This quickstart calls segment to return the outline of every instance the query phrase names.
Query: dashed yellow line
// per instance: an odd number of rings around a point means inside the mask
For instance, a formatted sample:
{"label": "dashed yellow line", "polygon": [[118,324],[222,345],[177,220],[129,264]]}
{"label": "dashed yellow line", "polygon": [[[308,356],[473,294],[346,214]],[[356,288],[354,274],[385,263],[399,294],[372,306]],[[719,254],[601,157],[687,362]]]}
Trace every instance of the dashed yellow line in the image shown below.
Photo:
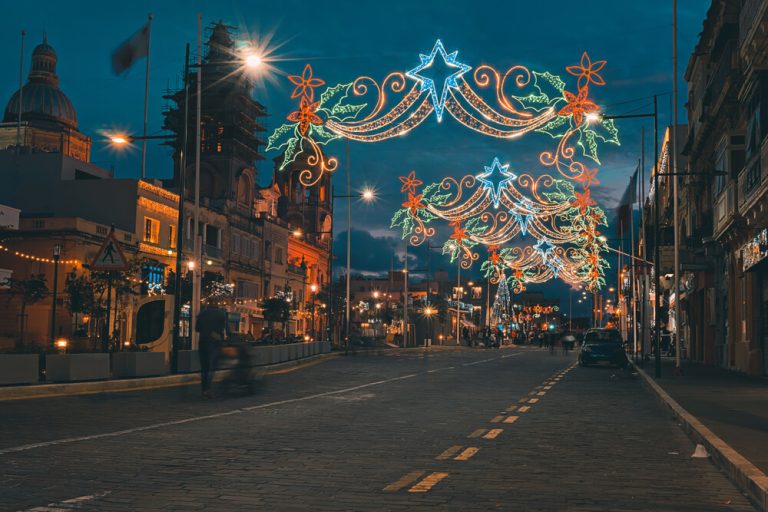
{"label": "dashed yellow line", "polygon": [[519,403],[524,403],[528,401],[528,398],[526,397],[519,399]]}
{"label": "dashed yellow line", "polygon": [[460,461],[466,461],[474,455],[479,451],[479,447],[469,447],[464,450],[457,456],[453,460]]}
{"label": "dashed yellow line", "polygon": [[508,412],[513,412],[519,407],[516,405],[511,405],[513,406],[509,406],[506,410]]}
{"label": "dashed yellow line", "polygon": [[530,408],[530,406],[521,406],[520,408],[519,406],[518,412],[527,412]]}
{"label": "dashed yellow line", "polygon": [[409,489],[409,493],[423,493],[427,492],[439,482],[450,474],[442,472],[434,472],[425,478],[420,482]]}
{"label": "dashed yellow line", "polygon": [[508,423],[507,424],[516,422],[519,418],[519,416],[508,416],[504,421],[504,423]]}
{"label": "dashed yellow line", "polygon": [[504,417],[503,415],[498,415],[496,416],[490,420],[490,422],[495,423],[501,422]]}
{"label": "dashed yellow line", "polygon": [[546,391],[541,391],[537,393],[537,396],[542,396],[546,395]]}
{"label": "dashed yellow line", "polygon": [[451,457],[460,450],[461,450],[462,446],[460,445],[454,445],[447,449],[435,458],[437,460],[445,460]]}
{"label": "dashed yellow line", "polygon": [[528,400],[528,403],[533,404],[538,402],[539,400],[539,398],[530,398],[532,399]]}
{"label": "dashed yellow line", "polygon": [[494,439],[500,434],[503,432],[503,429],[491,429],[482,437],[485,439]]}
{"label": "dashed yellow line", "polygon": [[481,428],[477,429],[467,436],[469,438],[476,438],[481,436],[485,433],[487,429]]}
{"label": "dashed yellow line", "polygon": [[549,390],[554,386],[552,385],[548,385],[543,387],[544,390]]}
{"label": "dashed yellow line", "polygon": [[383,489],[383,491],[394,492],[399,490],[411,484],[420,478],[426,471],[414,471],[405,475],[398,480],[390,484]]}

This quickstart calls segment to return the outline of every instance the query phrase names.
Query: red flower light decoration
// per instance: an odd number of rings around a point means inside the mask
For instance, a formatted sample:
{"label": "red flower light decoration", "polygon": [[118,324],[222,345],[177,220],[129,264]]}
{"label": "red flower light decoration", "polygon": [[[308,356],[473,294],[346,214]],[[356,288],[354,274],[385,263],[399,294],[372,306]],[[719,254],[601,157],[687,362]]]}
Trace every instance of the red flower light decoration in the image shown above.
{"label": "red flower light decoration", "polygon": [[588,92],[588,88],[585,86],[580,89],[578,95],[575,95],[567,91],[562,91],[568,103],[558,113],[558,115],[563,116],[572,115],[577,126],[581,125],[581,124],[584,119],[584,115],[590,112],[598,111],[599,107],[593,102],[587,98]]}
{"label": "red flower light decoration", "polygon": [[579,208],[582,214],[586,213],[588,207],[593,206],[595,203],[591,197],[590,190],[586,189],[583,193],[575,192],[575,200],[570,204],[573,206]]}
{"label": "red flower light decoration", "polygon": [[600,181],[596,177],[598,169],[591,169],[584,168],[582,172],[576,179],[582,186],[585,189],[589,188],[592,185],[599,185]]}
{"label": "red flower light decoration", "polygon": [[450,239],[454,239],[460,245],[462,244],[463,240],[469,238],[469,235],[467,235],[466,230],[460,226],[458,222],[457,222],[454,228],[454,232],[450,235]]}
{"label": "red flower light decoration", "polygon": [[302,96],[300,103],[300,109],[288,115],[287,119],[294,122],[298,122],[300,131],[302,135],[305,135],[311,124],[321,125],[323,121],[315,112],[319,106],[319,102],[311,103],[309,98],[306,96]]}
{"label": "red flower light decoration", "polygon": [[579,78],[577,84],[580,89],[590,83],[600,86],[605,85],[605,81],[598,73],[605,65],[607,61],[603,60],[592,63],[586,52],[584,52],[581,58],[580,65],[566,67],[567,72]]}
{"label": "red flower light decoration", "polygon": [[409,191],[408,196],[408,200],[401,205],[410,210],[411,215],[416,216],[419,210],[427,207],[422,201],[423,194],[415,194]]}
{"label": "red flower light decoration", "polygon": [[415,193],[418,187],[423,184],[423,181],[416,178],[415,171],[411,171],[408,176],[402,177],[398,177],[402,184],[401,192],[411,192]]}
{"label": "red flower light decoration", "polygon": [[295,86],[290,98],[294,99],[300,97],[307,97],[310,102],[314,100],[314,88],[321,86],[325,84],[323,80],[313,77],[313,72],[311,66],[307,63],[301,75],[289,75],[288,78]]}

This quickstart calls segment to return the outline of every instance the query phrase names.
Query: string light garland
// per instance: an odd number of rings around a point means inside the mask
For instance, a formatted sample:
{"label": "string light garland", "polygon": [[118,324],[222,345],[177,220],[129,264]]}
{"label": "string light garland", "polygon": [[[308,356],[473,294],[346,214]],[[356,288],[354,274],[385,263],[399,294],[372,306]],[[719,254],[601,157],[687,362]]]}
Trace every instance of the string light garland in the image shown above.
{"label": "string light garland", "polygon": [[[21,258],[37,262],[54,264],[56,262],[54,258],[41,257],[19,251],[0,244],[0,250],[18,257]],[[59,264],[68,265],[73,265],[77,266],[81,263],[80,260],[74,259],[59,259],[58,262]]]}

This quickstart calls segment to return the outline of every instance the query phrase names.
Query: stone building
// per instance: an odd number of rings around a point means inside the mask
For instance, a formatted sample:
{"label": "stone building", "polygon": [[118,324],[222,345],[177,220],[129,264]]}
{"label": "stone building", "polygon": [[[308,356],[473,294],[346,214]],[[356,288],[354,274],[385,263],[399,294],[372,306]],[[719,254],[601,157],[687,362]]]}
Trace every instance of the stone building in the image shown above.
{"label": "stone building", "polygon": [[719,0],[713,2],[707,14],[699,40],[687,66],[689,133],[684,147],[691,175],[681,179],[680,227],[683,251],[680,294],[683,313],[681,326],[688,358],[753,374],[768,374],[768,269],[764,266],[768,252],[768,141],[768,72],[768,56],[764,49],[768,41],[768,3],[760,0]]}

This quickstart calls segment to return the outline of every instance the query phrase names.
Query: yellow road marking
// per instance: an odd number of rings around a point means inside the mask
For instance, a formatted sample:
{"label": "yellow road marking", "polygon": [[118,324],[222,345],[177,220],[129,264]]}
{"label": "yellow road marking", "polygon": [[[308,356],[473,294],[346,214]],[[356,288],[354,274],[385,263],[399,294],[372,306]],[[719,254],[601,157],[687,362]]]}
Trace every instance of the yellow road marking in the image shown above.
{"label": "yellow road marking", "polygon": [[488,431],[489,432],[482,437],[485,439],[495,439],[502,431],[503,433],[503,429],[492,429]]}
{"label": "yellow road marking", "polygon": [[532,398],[527,402],[533,404],[538,402],[540,400],[537,398]]}
{"label": "yellow road marking", "polygon": [[513,423],[518,420],[519,416],[508,416],[504,421],[504,423]]}
{"label": "yellow road marking", "polygon": [[540,389],[543,387],[541,386],[536,386],[535,389]]}
{"label": "yellow road marking", "polygon": [[521,406],[518,410],[518,412],[527,412],[530,408],[530,406]]}
{"label": "yellow road marking", "polygon": [[552,385],[548,385],[543,387],[544,390],[549,390],[554,386]]}
{"label": "yellow road marking", "polygon": [[486,432],[486,429],[480,428],[481,429],[477,429],[467,436],[469,438],[476,438],[481,436],[482,435]]}
{"label": "yellow road marking", "polygon": [[437,460],[445,460],[449,458],[459,451],[462,447],[461,445],[454,445],[447,449],[435,458]]}
{"label": "yellow road marking", "polygon": [[502,415],[498,415],[496,416],[490,420],[490,422],[495,423],[497,423],[501,421],[504,417]]}
{"label": "yellow road marking", "polygon": [[434,472],[425,478],[420,482],[414,486],[409,489],[409,492],[414,493],[423,493],[428,491],[435,485],[440,481],[448,476],[448,473]]}
{"label": "yellow road marking", "polygon": [[397,491],[411,484],[421,477],[426,471],[414,471],[405,475],[398,480],[390,484],[383,489],[385,491],[392,492]]}
{"label": "yellow road marking", "polygon": [[526,396],[525,398],[521,398],[519,401],[519,403],[524,403],[528,401],[528,399]]}
{"label": "yellow road marking", "polygon": [[538,396],[542,396],[546,395],[546,391],[541,391],[537,393]]}
{"label": "yellow road marking", "polygon": [[509,406],[506,410],[507,412],[511,412],[515,411],[518,407],[517,405],[511,405],[513,406]]}
{"label": "yellow road marking", "polygon": [[468,447],[457,456],[453,460],[460,461],[464,461],[469,459],[470,458],[479,451],[479,447]]}

